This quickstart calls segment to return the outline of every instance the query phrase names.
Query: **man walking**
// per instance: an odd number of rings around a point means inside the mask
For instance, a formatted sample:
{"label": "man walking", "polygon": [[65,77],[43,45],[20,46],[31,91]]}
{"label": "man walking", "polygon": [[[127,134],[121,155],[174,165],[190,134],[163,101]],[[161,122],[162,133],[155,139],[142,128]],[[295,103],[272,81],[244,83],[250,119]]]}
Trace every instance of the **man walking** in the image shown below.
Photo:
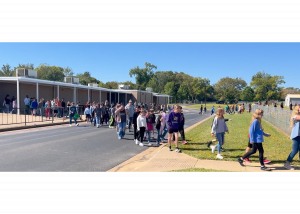
{"label": "man walking", "polygon": [[129,111],[128,120],[127,119],[128,125],[127,123],[128,127],[128,129],[130,133],[130,128],[133,120],[134,110],[134,108],[132,104],[132,100],[129,100],[129,102],[126,106],[125,109],[127,109]]}
{"label": "man walking", "polygon": [[24,100],[25,107],[26,109],[25,108],[26,114],[29,114],[30,106],[29,107],[30,99],[28,95],[27,94]]}

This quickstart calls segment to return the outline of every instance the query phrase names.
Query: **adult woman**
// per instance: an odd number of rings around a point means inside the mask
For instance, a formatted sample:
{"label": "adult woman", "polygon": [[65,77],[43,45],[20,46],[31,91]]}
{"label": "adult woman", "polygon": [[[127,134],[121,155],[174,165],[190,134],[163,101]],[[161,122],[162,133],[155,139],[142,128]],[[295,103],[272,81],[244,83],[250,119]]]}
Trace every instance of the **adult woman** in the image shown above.
{"label": "adult woman", "polygon": [[298,106],[296,106],[291,117],[291,124],[290,124],[293,129],[292,130],[291,137],[290,137],[293,141],[293,146],[292,151],[289,155],[285,164],[284,167],[289,170],[294,170],[294,168],[292,168],[290,164],[292,161],[295,155],[299,152],[300,148],[300,107]]}

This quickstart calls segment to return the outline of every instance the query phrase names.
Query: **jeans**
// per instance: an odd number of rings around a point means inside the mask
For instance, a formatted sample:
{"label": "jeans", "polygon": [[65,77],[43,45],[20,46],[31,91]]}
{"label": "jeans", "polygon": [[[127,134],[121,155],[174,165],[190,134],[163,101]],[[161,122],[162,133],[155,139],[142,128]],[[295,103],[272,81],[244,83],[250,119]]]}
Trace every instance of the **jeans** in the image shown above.
{"label": "jeans", "polygon": [[61,117],[61,108],[59,106],[58,109],[57,117]]}
{"label": "jeans", "polygon": [[128,128],[130,131],[131,124],[132,126],[133,117],[129,117],[128,122]]}
{"label": "jeans", "polygon": [[153,131],[148,129],[147,132],[148,136],[148,140],[150,143],[151,136],[151,132]]}
{"label": "jeans", "polygon": [[163,140],[168,132],[168,129],[166,125],[162,131],[161,136],[160,134],[160,139]]}
{"label": "jeans", "polygon": [[25,109],[27,115],[28,113],[29,115],[30,106],[28,105],[26,105],[26,111]]}
{"label": "jeans", "polygon": [[225,133],[223,132],[221,133],[217,133],[216,136],[217,141],[218,139],[218,144],[216,146],[218,150],[218,153],[220,153],[221,148],[225,141],[224,142],[224,137]]}
{"label": "jeans", "polygon": [[71,125],[72,123],[72,119],[74,119],[75,124],[77,124],[77,120],[73,117],[75,116],[71,114],[69,118],[70,118],[70,120],[69,124]]}
{"label": "jeans", "polygon": [[9,113],[9,104],[5,104],[6,112]]}
{"label": "jeans", "polygon": [[100,116],[96,116],[95,119],[97,125],[99,125],[101,121],[101,116],[99,115]]}
{"label": "jeans", "polygon": [[121,138],[125,136],[126,124],[126,122],[122,122],[118,123],[119,137],[121,137]]}
{"label": "jeans", "polygon": [[[294,157],[300,150],[300,136],[299,136],[293,139],[293,141],[292,151],[289,155],[287,159],[287,162],[291,163]],[[300,152],[299,154],[299,160],[300,158]]]}

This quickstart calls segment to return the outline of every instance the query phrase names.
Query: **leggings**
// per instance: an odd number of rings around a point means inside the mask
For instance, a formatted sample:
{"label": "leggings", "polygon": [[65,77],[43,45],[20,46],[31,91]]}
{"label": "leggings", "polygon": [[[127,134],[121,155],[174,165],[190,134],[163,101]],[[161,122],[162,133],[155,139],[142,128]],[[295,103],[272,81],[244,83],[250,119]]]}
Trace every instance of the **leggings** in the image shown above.
{"label": "leggings", "polygon": [[144,138],[145,129],[147,128],[143,127],[140,127],[138,138],[139,141],[139,138],[141,143],[142,143]]}
{"label": "leggings", "polygon": [[243,159],[247,158],[253,154],[255,154],[258,149],[259,152],[259,159],[261,166],[264,166],[263,158],[263,154],[264,152],[262,143],[253,143],[253,145],[252,150],[247,153],[242,157]]}

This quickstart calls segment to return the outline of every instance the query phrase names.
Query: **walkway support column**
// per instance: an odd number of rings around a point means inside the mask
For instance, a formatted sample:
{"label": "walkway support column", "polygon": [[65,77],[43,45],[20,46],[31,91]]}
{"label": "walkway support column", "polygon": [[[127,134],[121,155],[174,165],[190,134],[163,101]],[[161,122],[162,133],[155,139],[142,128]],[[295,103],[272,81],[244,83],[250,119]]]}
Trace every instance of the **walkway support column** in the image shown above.
{"label": "walkway support column", "polygon": [[17,114],[20,115],[20,90],[19,83],[20,85],[19,81],[19,77],[17,80],[17,105],[18,111],[17,109]]}
{"label": "walkway support column", "polygon": [[59,85],[57,85],[57,96],[59,99]]}
{"label": "walkway support column", "polygon": [[118,103],[120,103],[119,91],[118,94]]}
{"label": "walkway support column", "polygon": [[102,91],[100,91],[99,100],[100,98],[99,103],[101,106],[101,97]]}
{"label": "walkway support column", "polygon": [[90,102],[90,89],[88,89],[88,102]]}
{"label": "walkway support column", "polygon": [[39,102],[39,85],[40,84],[36,83],[36,101]]}
{"label": "walkway support column", "polygon": [[110,93],[110,97],[109,100],[110,98],[109,102],[111,104],[112,103],[111,98],[111,91],[108,93]]}
{"label": "walkway support column", "polygon": [[76,98],[76,87],[74,87],[73,94],[73,100],[75,107],[77,103]]}

